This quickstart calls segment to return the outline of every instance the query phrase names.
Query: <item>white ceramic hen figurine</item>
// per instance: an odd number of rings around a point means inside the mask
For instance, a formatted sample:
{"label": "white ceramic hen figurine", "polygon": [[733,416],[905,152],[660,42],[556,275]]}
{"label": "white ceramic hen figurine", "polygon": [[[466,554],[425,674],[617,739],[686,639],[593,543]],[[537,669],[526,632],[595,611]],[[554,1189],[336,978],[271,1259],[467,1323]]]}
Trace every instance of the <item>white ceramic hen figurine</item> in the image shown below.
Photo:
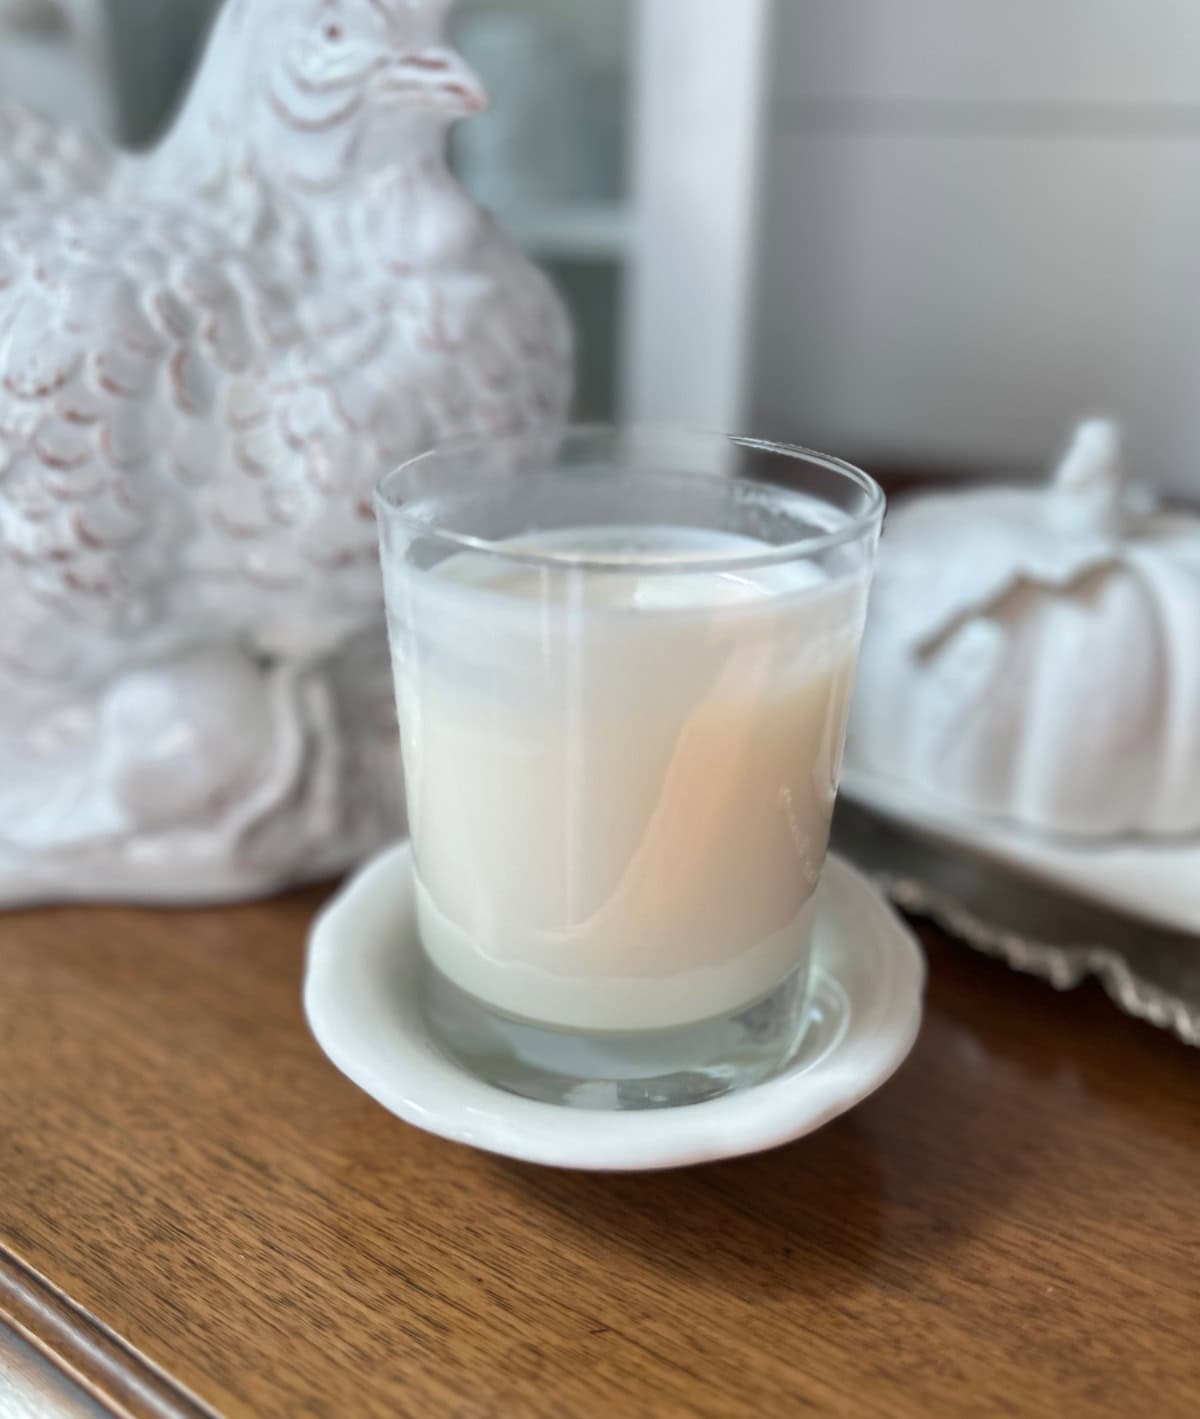
{"label": "white ceramic hen figurine", "polygon": [[54,192],[75,193],[100,191],[107,185],[115,166],[115,155],[107,143],[74,130],[65,130],[39,113],[15,103],[0,102],[0,201],[20,192]]}
{"label": "white ceramic hen figurine", "polygon": [[0,685],[0,901],[110,896],[196,900],[257,892],[346,866],[395,830],[400,802],[370,492],[386,467],[456,433],[514,430],[561,419],[570,396],[570,332],[548,284],[452,179],[443,161],[446,124],[485,105],[477,79],[441,41],[444,0],[231,0],[219,18],[205,61],[173,131],[150,156],[121,158],[94,192],[61,181],[43,190],[0,191]]}
{"label": "white ceramic hen figurine", "polygon": [[[108,0],[0,0],[0,104],[28,103],[62,121],[107,134],[115,133],[118,126],[117,91],[109,29]],[[0,176],[4,172],[6,145],[0,124]]]}

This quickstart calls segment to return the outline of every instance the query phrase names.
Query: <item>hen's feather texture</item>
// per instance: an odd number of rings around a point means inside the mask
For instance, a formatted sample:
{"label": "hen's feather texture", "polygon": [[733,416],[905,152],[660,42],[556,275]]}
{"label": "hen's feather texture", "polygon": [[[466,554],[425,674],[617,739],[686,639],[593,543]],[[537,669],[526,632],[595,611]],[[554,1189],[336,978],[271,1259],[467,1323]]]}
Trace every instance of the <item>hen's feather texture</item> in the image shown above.
{"label": "hen's feather texture", "polygon": [[371,489],[380,472],[442,439],[466,433],[510,431],[546,422],[560,412],[569,394],[569,337],[544,278],[492,230],[470,265],[456,271],[362,282],[334,300],[318,280],[306,291],[273,282],[269,254],[232,247],[213,224],[168,208],[35,196],[0,203],[0,590],[10,617],[0,653],[10,672],[45,677],[94,676],[124,658],[213,622],[270,650],[294,653],[332,643],[379,601]]}
{"label": "hen's feather texture", "polygon": [[0,194],[51,192],[84,194],[103,191],[110,179],[116,166],[116,154],[106,143],[74,130],[64,129],[36,112],[18,104],[0,102]]}
{"label": "hen's feather texture", "polygon": [[0,649],[8,668],[20,675],[91,678],[168,636],[186,635],[206,599],[188,586],[192,543],[204,527],[227,514],[226,470],[246,402],[267,385],[272,362],[299,340],[300,330],[285,292],[272,287],[249,255],[223,245],[215,228],[178,212],[115,206],[99,197],[62,198],[35,196],[0,202],[0,589],[8,614]]}

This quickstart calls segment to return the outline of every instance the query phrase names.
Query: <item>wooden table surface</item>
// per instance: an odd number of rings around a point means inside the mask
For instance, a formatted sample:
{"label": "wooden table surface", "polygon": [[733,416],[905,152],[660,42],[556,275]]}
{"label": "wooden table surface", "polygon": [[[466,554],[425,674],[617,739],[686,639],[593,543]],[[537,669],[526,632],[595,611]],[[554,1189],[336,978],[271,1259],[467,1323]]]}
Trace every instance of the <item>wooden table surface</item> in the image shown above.
{"label": "wooden table surface", "polygon": [[598,1176],[540,1170],[469,1151],[401,1125],[334,1071],[306,1033],[299,990],[306,927],[322,896],[311,891],[272,903],[209,911],[58,910],[0,917],[0,1316],[118,1413],[133,1415],[341,1416],[552,1416],[1031,1415],[1194,1416],[1200,1403],[1200,1054],[1120,1015],[1091,987],[1065,997],[927,934],[931,974],[926,1023],[912,1058],[879,1094],[813,1137],[765,1155],[666,1175]]}

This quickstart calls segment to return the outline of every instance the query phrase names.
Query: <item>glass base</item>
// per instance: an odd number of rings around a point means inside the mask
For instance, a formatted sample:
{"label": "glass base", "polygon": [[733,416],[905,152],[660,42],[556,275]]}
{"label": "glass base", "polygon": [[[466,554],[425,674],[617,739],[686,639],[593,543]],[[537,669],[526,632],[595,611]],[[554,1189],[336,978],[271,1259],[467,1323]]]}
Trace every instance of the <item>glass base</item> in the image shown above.
{"label": "glass base", "polygon": [[800,1049],[809,1025],[807,964],[794,972],[765,997],[730,1015],[658,1032],[585,1032],[555,1029],[500,1014],[453,984],[426,959],[423,976],[423,1002],[426,1019],[436,1043],[457,1063],[489,1084],[530,1099],[577,1108],[604,1110],[639,1110],[695,1104],[762,1082],[791,1062]]}

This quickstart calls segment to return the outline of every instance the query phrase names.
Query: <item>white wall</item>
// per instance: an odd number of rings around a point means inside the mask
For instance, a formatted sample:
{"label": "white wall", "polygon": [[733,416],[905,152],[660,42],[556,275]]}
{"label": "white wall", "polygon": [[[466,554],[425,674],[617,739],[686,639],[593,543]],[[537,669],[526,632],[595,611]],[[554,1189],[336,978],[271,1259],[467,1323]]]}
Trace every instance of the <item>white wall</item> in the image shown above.
{"label": "white wall", "polygon": [[1029,467],[1048,463],[1077,414],[1108,409],[1126,420],[1131,461],[1163,482],[1200,491],[1200,8],[1195,0],[778,0],[754,378],[754,428],[817,442],[859,457],[895,456],[920,465]]}

